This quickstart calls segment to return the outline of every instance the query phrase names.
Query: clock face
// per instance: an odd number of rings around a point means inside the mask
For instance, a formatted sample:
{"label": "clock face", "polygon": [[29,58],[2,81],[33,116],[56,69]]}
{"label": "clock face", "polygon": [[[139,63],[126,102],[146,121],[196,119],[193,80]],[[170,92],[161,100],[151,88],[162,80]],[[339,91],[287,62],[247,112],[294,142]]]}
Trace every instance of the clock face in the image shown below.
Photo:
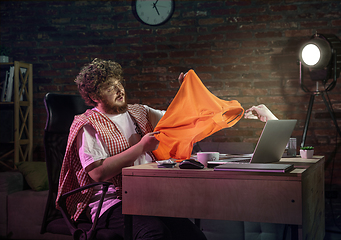
{"label": "clock face", "polygon": [[143,23],[148,25],[155,26],[160,25],[168,21],[172,15],[174,11],[175,5],[174,0],[136,0],[132,2],[132,4],[133,12],[136,18]]}

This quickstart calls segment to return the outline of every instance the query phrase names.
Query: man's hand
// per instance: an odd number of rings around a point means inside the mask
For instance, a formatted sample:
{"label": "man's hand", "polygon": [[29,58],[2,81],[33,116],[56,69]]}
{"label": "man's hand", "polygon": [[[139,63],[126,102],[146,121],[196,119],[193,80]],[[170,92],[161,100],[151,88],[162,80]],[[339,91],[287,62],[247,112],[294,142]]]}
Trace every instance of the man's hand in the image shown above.
{"label": "man's hand", "polygon": [[139,143],[143,145],[143,148],[144,152],[148,152],[156,150],[158,148],[159,142],[155,137],[154,135],[157,134],[161,133],[158,131],[159,132],[154,132],[148,133],[142,137],[142,138]]}
{"label": "man's hand", "polygon": [[262,122],[266,122],[268,120],[278,120],[278,118],[263,104],[261,104],[257,106],[253,106],[245,111],[244,118],[249,119],[258,119],[262,121]]}

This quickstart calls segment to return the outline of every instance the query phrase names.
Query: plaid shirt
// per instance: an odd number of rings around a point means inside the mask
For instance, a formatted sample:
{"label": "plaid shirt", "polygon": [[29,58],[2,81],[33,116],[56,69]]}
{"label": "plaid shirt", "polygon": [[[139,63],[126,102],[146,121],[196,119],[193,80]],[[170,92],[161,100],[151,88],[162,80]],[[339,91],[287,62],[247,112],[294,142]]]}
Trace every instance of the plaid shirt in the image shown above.
{"label": "plaid shirt", "polygon": [[[93,126],[108,147],[109,153],[111,156],[119,153],[129,148],[130,146],[128,142],[115,125],[107,116],[97,111],[88,109],[85,113],[75,116],[75,117],[70,129],[66,151],[63,162],[60,174],[58,192],[56,200],[56,205],[59,210],[58,201],[61,195],[79,187],[87,185],[91,182],[90,176],[86,173],[82,167],[78,154],[76,139],[78,132],[85,124],[89,124]],[[67,210],[75,221],[86,207],[87,207],[93,191],[91,188],[82,191],[73,195],[68,198],[66,204]],[[128,105],[128,111],[138,125],[141,130],[143,135],[153,130],[152,126],[149,122],[146,109],[141,105],[135,104],[133,105]],[[121,199],[122,195],[122,174],[120,173],[111,179],[111,180],[116,188],[118,198]],[[150,153],[154,161],[155,157]]]}

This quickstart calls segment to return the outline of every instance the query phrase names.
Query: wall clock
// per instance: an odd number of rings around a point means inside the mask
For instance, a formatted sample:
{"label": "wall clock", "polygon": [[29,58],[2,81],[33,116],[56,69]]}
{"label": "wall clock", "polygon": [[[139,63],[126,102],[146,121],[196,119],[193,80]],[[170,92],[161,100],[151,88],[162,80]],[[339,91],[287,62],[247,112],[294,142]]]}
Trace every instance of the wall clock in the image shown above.
{"label": "wall clock", "polygon": [[174,12],[175,6],[175,1],[173,0],[133,0],[132,3],[132,10],[135,17],[141,22],[147,25],[152,26],[156,26],[161,25],[165,23],[170,19]]}

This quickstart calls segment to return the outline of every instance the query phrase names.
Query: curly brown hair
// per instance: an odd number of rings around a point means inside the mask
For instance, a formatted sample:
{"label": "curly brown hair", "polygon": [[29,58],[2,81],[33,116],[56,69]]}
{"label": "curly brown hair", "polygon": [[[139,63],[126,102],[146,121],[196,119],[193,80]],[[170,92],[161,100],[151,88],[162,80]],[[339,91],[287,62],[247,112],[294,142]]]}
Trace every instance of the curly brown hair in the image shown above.
{"label": "curly brown hair", "polygon": [[78,86],[79,91],[82,97],[88,105],[93,106],[97,106],[96,102],[92,100],[92,98],[99,99],[101,98],[101,94],[103,89],[108,87],[108,86],[113,81],[109,80],[113,78],[123,84],[124,80],[122,74],[122,69],[121,65],[116,62],[109,60],[104,60],[95,58],[92,62],[84,66],[76,78],[75,81]]}

